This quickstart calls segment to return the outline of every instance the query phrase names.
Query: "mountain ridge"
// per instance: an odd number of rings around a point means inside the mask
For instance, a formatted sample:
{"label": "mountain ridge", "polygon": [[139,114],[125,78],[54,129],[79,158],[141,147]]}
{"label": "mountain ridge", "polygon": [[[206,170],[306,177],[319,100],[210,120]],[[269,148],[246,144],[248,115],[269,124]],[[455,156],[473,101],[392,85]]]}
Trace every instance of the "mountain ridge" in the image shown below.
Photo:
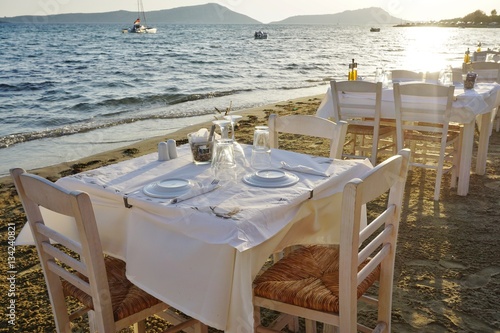
{"label": "mountain ridge", "polygon": [[[147,19],[149,24],[161,23],[184,24],[265,24],[246,15],[235,12],[225,7],[215,3],[209,3],[202,5],[186,6],[169,9],[146,12]],[[403,20],[392,16],[383,9],[375,7],[346,11],[339,13],[331,14],[309,15],[302,15],[290,17],[280,21],[269,22],[268,25],[277,24],[324,24],[328,25],[339,24],[362,25],[378,25],[402,23]],[[0,22],[7,23],[121,23],[126,24],[128,22],[132,23],[138,13],[122,10],[117,11],[101,13],[73,13],[42,16],[27,15],[1,18]]]}

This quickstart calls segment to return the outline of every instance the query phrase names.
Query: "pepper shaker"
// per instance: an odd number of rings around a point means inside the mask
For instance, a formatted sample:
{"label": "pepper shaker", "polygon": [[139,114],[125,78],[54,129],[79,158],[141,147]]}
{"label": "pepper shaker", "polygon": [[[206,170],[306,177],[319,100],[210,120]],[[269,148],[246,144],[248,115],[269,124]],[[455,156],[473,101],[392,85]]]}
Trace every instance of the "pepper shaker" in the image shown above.
{"label": "pepper shaker", "polygon": [[167,143],[168,153],[170,159],[174,159],[177,158],[178,155],[177,154],[176,142],[174,139],[170,139],[166,141],[168,142]]}
{"label": "pepper shaker", "polygon": [[168,147],[166,142],[160,142],[158,145],[158,160],[161,161],[167,161],[170,159],[169,154]]}

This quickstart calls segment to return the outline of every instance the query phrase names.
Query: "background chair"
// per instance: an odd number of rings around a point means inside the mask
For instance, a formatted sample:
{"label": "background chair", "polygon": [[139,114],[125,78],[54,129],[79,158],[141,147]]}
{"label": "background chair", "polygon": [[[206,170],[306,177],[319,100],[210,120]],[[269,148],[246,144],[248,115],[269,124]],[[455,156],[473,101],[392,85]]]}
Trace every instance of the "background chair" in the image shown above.
{"label": "background chair", "polygon": [[424,74],[426,73],[407,70],[393,70],[391,71],[392,75],[392,81],[395,82],[400,82],[419,81],[423,81],[424,79]]}
{"label": "background chair", "polygon": [[[492,62],[475,62],[471,64],[472,71],[478,74],[476,82],[495,82],[500,83],[500,63]],[[500,105],[496,105],[492,113],[491,124],[490,130],[494,127],[497,133],[500,131],[500,115],[499,113]]]}
{"label": "background chair", "polygon": [[478,75],[476,81],[477,82],[496,82],[500,83],[500,63],[492,62],[474,62],[471,64],[463,64],[463,73],[466,74],[470,69]]}
{"label": "background chair", "polygon": [[[381,125],[381,106],[382,86],[381,82],[375,83],[363,81],[342,81],[338,82],[334,80],[330,82],[334,113],[335,122],[344,121],[349,123],[347,131],[349,138],[345,144],[343,156],[349,158],[364,158],[369,157],[372,165],[376,165],[379,152],[389,151],[392,156],[395,152],[394,148],[395,144],[395,126],[389,126]],[[363,95],[365,102],[362,104],[349,98],[349,95]],[[390,137],[393,140],[385,140]]]}
{"label": "background chair", "polygon": [[278,148],[278,136],[280,132],[285,133],[325,138],[330,140],[330,158],[335,158],[340,159],[348,125],[346,122],[340,121],[336,123],[327,119],[309,115],[291,115],[279,117],[278,115],[273,114],[269,116],[269,128],[271,148]]}
{"label": "background chair", "polygon": [[437,84],[439,81],[441,75],[441,71],[436,71],[432,72],[425,72],[423,75],[425,82]]}
{"label": "background chair", "polygon": [[[57,332],[71,332],[70,321],[88,312],[91,332],[114,332],[134,324],[134,332],[145,332],[144,319],[157,313],[167,310],[169,306],[135,286],[125,277],[125,261],[110,257],[104,257],[92,205],[87,193],[76,191],[70,192],[43,178],[28,173],[18,168],[10,171],[23,206],[35,241],[46,283],[55,320]],[[47,226],[41,213],[40,207],[53,212],[73,217],[80,237],[80,243],[70,239]],[[82,303],[83,307],[69,315],[65,296],[73,297]],[[196,325],[198,332],[205,331],[206,327],[194,319],[189,320],[178,326],[179,330],[186,326]],[[68,255],[72,252],[77,255]]]}
{"label": "background chair", "polygon": [[410,147],[412,154],[411,166],[429,168],[437,170],[434,195],[434,200],[439,200],[441,181],[443,174],[451,171],[451,188],[456,186],[459,163],[459,146],[461,138],[461,127],[457,125],[450,125],[451,108],[454,96],[454,86],[446,86],[423,83],[410,83],[404,84],[394,83],[394,89],[397,135],[397,145],[399,150],[405,147]]}
{"label": "background chair", "polygon": [[[358,331],[371,332],[366,325],[357,324],[357,301],[360,299],[376,306],[378,311],[376,332],[391,332],[392,289],[397,237],[410,152],[406,149],[378,165],[362,177],[350,181],[344,188],[341,215],[340,245],[310,245],[301,247],[283,258],[256,278],[254,282],[254,309],[256,332],[264,332],[283,329],[289,322],[287,316],[300,317],[339,327],[341,333],[353,333]],[[386,194],[389,189],[389,197],[383,201],[388,204],[382,213],[369,216],[378,216],[360,231],[362,206]],[[280,316],[271,327],[263,327],[260,321],[260,307],[282,312]],[[365,295],[374,282],[378,281],[377,298]]]}
{"label": "background chair", "polygon": [[478,51],[480,52],[475,51],[473,54],[472,61],[475,62],[483,62],[489,60],[486,58],[492,58],[492,60],[498,62],[500,59],[500,52],[498,51],[487,50],[485,51]]}

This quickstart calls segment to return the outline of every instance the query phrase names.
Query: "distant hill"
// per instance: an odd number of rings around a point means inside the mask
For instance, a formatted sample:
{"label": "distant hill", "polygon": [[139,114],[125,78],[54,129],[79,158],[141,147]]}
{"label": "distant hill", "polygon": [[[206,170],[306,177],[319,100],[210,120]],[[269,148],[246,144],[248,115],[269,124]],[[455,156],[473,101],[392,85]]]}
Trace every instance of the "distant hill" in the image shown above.
{"label": "distant hill", "polygon": [[294,16],[281,21],[273,22],[270,24],[295,24],[312,25],[316,24],[327,25],[339,24],[344,25],[365,25],[374,26],[399,24],[403,22],[401,18],[397,18],[390,15],[389,13],[382,9],[377,7],[368,8],[356,10],[350,10],[335,14],[313,15],[306,15]]}
{"label": "distant hill", "polygon": [[[164,10],[146,12],[147,22],[150,25],[161,23],[182,24],[262,24],[262,23],[245,15],[237,13],[223,6],[213,3],[203,5],[187,6]],[[355,10],[334,14],[294,16],[281,21],[270,23],[273,24],[307,24],[330,25],[334,24],[363,25],[369,25],[374,26],[399,24],[407,22],[392,16],[381,8],[372,7],[370,8]],[[18,22],[25,23],[120,23],[126,26],[131,25],[137,16],[137,12],[123,11],[118,11],[102,13],[85,13],[63,14],[43,16],[18,16],[9,18],[5,17],[0,19],[0,23],[14,23]]]}
{"label": "distant hill", "polygon": [[[183,24],[260,24],[262,23],[245,15],[237,13],[215,3],[210,3],[205,5],[189,6],[157,11],[146,11],[146,15],[148,24],[162,23]],[[13,23],[17,22],[28,23],[121,23],[130,26],[137,17],[137,13],[128,11],[115,11],[114,12],[83,14],[63,14],[43,16],[18,16],[10,18],[0,18],[0,21]]]}

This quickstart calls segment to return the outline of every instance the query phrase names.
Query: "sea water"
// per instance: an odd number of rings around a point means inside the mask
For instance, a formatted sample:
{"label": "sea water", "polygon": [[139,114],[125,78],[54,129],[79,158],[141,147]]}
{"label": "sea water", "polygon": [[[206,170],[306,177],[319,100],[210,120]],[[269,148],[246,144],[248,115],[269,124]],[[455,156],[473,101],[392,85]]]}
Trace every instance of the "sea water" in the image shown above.
{"label": "sea water", "polygon": [[[158,25],[158,34],[122,34],[120,25],[110,24],[0,24],[0,176],[8,173],[9,168],[18,167],[29,169],[70,161],[158,135],[164,135],[188,125],[212,119],[216,108],[238,110],[295,98],[325,93],[331,79],[347,80],[348,66],[353,58],[358,64],[358,74],[361,79],[374,80],[376,68],[432,71],[444,69],[447,65],[460,66],[467,47],[473,51],[480,40],[483,49],[497,47],[500,43],[497,29],[474,29],[411,27],[381,27],[381,32],[370,32],[370,27],[363,26],[259,25]],[[269,37],[265,40],[255,40],[253,35],[256,30],[265,30]]]}

